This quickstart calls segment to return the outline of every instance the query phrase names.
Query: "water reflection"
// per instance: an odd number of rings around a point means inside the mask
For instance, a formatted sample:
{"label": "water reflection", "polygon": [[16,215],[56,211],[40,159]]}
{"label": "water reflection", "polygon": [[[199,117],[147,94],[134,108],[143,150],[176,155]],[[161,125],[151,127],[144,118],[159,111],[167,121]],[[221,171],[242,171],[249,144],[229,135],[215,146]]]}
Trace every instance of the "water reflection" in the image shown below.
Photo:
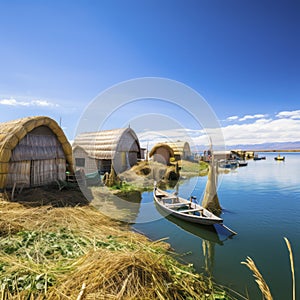
{"label": "water reflection", "polygon": [[[220,238],[217,231],[214,226],[208,226],[192,224],[187,222],[183,221],[177,219],[172,216],[167,216],[166,218],[184,230],[202,239],[202,250],[204,261],[204,267],[205,271],[209,276],[213,274],[214,263],[215,253],[215,248],[216,244],[223,246],[223,242]],[[199,263],[201,260],[201,255],[199,250],[198,254]]]}
{"label": "water reflection", "polygon": [[[172,223],[187,233],[189,233],[202,240],[194,240],[198,245],[194,244],[192,248],[193,248],[195,252],[191,253],[193,257],[193,264],[197,265],[201,265],[201,269],[204,269],[205,272],[210,278],[214,272],[215,258],[215,249],[216,245],[223,246],[225,241],[231,238],[231,235],[221,225],[217,224],[209,226],[197,224],[190,223],[179,219],[171,215],[168,215],[156,205],[156,208],[158,211],[167,221]],[[202,247],[202,253],[201,250],[201,245]]]}
{"label": "water reflection", "polygon": [[213,273],[214,266],[215,260],[215,243],[205,240],[202,240],[202,248],[205,264],[205,271],[209,276],[210,278]]}
{"label": "water reflection", "polygon": [[167,214],[156,205],[156,207],[159,212],[162,216],[182,229],[196,236],[209,241],[223,245],[223,241],[221,241],[217,231],[215,227],[214,226],[210,226],[190,223],[183,220],[181,220],[171,215]]}

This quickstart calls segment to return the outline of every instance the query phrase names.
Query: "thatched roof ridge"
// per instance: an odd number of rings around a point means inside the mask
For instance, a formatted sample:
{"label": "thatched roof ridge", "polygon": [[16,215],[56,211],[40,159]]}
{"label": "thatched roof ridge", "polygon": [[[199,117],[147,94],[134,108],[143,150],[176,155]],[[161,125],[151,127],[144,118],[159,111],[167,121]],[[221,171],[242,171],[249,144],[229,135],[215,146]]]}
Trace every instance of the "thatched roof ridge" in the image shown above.
{"label": "thatched roof ridge", "polygon": [[73,171],[72,153],[72,149],[70,144],[67,139],[63,131],[57,123],[57,122],[50,118],[45,116],[36,116],[34,117],[27,117],[2,123],[0,123],[0,176],[3,180],[0,180],[0,188],[3,188],[5,179],[2,175],[6,175],[8,172],[8,163],[10,160],[12,153],[12,151],[24,137],[34,129],[40,126],[47,126],[56,136],[58,140],[61,144],[67,161],[68,162],[70,171]]}
{"label": "thatched roof ridge", "polygon": [[130,128],[122,128],[118,129],[106,130],[94,132],[81,133],[76,137],[73,144],[73,151],[78,147],[82,148],[89,156],[94,158],[101,159],[113,159],[116,151],[121,149],[122,145],[120,143],[122,139],[123,142],[127,142],[123,139],[127,137],[125,136],[130,134],[135,141],[137,146],[137,151],[140,152],[140,146],[138,138],[135,132]]}
{"label": "thatched roof ridge", "polygon": [[164,148],[169,152],[171,157],[174,157],[174,151],[171,146],[166,143],[157,143],[151,150],[149,154],[149,157],[152,157],[158,148]]}

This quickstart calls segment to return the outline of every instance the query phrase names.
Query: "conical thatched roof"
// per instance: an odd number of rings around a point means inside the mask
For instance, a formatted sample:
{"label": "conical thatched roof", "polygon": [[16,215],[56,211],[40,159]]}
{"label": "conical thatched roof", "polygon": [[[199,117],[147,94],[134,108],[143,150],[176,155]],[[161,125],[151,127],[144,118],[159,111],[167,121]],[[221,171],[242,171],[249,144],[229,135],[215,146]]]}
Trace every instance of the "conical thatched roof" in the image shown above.
{"label": "conical thatched roof", "polygon": [[133,129],[129,128],[122,128],[120,129],[106,130],[95,132],[82,133],[77,136],[73,144],[73,150],[79,147],[83,149],[91,158],[104,159],[113,159],[117,151],[127,151],[131,150],[139,153],[141,152],[138,138]]}
{"label": "conical thatched roof", "polygon": [[12,152],[13,150],[24,137],[34,129],[40,126],[47,126],[56,136],[61,145],[68,163],[70,171],[73,171],[72,153],[72,149],[70,144],[65,136],[63,131],[57,123],[57,122],[50,118],[45,116],[38,116],[34,117],[28,117],[7,122],[3,123],[0,123],[0,190],[5,186],[6,176],[8,172],[8,164],[11,158]]}

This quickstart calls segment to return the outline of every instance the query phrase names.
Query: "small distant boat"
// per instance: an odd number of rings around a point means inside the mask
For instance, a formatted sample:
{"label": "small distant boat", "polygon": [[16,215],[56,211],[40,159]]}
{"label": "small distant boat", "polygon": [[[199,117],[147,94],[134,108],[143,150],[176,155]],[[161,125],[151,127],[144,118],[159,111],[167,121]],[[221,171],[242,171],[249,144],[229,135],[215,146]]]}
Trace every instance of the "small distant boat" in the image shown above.
{"label": "small distant boat", "polygon": [[241,167],[249,165],[248,164],[248,162],[244,160],[238,160],[238,166]]}
{"label": "small distant boat", "polygon": [[238,161],[234,160],[226,160],[222,159],[224,160],[220,160],[218,163],[219,168],[232,169],[237,168],[238,166]]}
{"label": "small distant boat", "polygon": [[230,159],[232,160],[229,160],[230,165],[231,163],[231,168],[237,168],[238,166],[238,161],[234,159]]}
{"label": "small distant boat", "polygon": [[259,160],[264,160],[267,158],[264,156],[260,157],[256,155],[253,157],[253,160],[256,160],[254,161]]}
{"label": "small distant boat", "polygon": [[285,160],[285,156],[281,156],[279,155],[273,159],[277,160],[275,161],[284,161]]}
{"label": "small distant boat", "polygon": [[223,224],[223,219],[218,217],[203,207],[203,206],[191,201],[195,198],[193,197],[189,200],[179,197],[175,194],[169,193],[160,189],[155,186],[153,193],[155,202],[158,206],[161,209],[165,212],[175,217],[192,223],[196,223],[204,225]]}

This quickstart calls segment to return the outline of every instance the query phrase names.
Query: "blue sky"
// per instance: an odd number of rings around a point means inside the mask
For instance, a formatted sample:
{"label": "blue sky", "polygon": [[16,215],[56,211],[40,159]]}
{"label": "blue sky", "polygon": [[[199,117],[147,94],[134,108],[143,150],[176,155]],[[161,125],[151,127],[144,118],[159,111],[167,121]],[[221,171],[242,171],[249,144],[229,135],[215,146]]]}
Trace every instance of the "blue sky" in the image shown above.
{"label": "blue sky", "polygon": [[[300,1],[255,0],[249,1],[236,0],[140,1],[113,1],[64,1],[0,0],[0,122],[32,115],[46,115],[58,121],[62,119],[62,125],[68,138],[72,140],[76,131],[76,127],[86,107],[101,92],[120,82],[141,77],[159,77],[172,79],[187,85],[203,96],[215,113],[224,131],[227,145],[280,141],[300,141]],[[162,130],[175,130],[175,122],[159,121],[155,122],[156,126],[161,122]],[[128,122],[116,116],[111,127],[117,127]],[[136,124],[138,132],[146,132],[150,124]],[[196,130],[192,125],[186,124],[188,130]],[[203,143],[200,133],[197,142]]]}

